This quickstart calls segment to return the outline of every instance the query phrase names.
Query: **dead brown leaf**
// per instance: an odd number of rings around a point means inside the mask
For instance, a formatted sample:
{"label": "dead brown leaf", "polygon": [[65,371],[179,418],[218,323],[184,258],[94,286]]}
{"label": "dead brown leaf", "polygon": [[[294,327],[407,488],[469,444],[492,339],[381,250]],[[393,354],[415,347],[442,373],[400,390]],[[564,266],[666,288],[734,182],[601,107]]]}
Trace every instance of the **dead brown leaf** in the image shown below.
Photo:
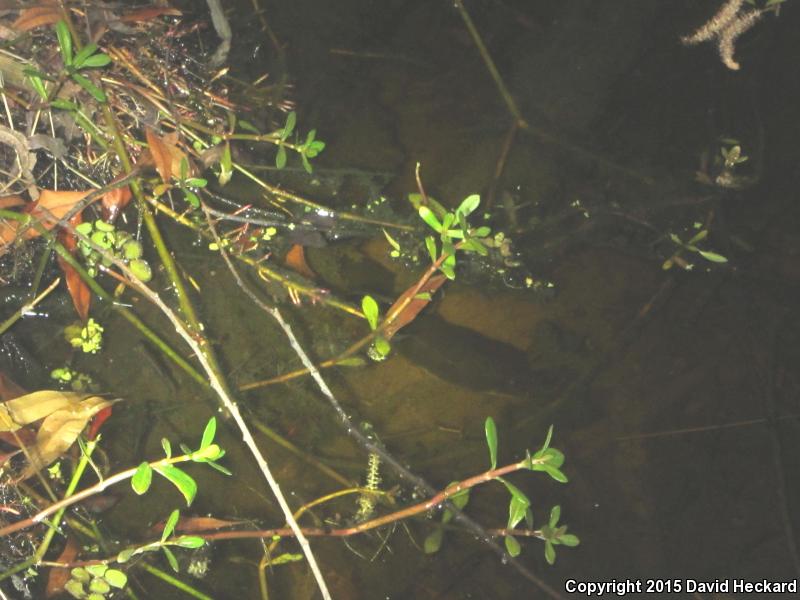
{"label": "dead brown leaf", "polygon": [[170,183],[173,176],[176,177],[180,176],[181,170],[181,163],[188,158],[184,152],[177,146],[178,134],[175,132],[160,137],[152,130],[149,127],[146,131],[146,139],[156,168],[164,183]]}
{"label": "dead brown leaf", "polygon": [[[65,191],[41,190],[39,199],[34,202],[27,203],[23,211],[40,220],[43,227],[48,230],[52,229],[56,224],[46,217],[48,211],[54,217],[59,219],[66,215],[75,205],[86,197],[92,191]],[[20,228],[19,222],[9,220],[0,223],[0,249],[14,241]],[[23,239],[33,239],[41,234],[34,228],[29,226],[23,235]]]}
{"label": "dead brown leaf", "polygon": [[[52,567],[48,573],[45,597],[50,598],[64,591],[64,587],[71,577],[71,570],[67,568]],[[81,547],[73,536],[68,536],[67,541],[63,550],[56,560],[57,563],[72,563],[77,556]]]}
{"label": "dead brown leaf", "polygon": [[384,329],[384,338],[388,341],[402,328],[412,322],[430,301],[428,298],[419,296],[424,294],[433,295],[447,279],[444,275],[434,275],[415,292],[417,285],[416,283],[407,289],[397,300],[388,311],[386,315],[391,315],[403,305],[413,292],[415,295]]}
{"label": "dead brown leaf", "polygon": [[24,480],[35,474],[39,470],[47,466],[66,452],[76,440],[94,414],[111,405],[118,400],[107,400],[97,396],[91,396],[67,408],[57,410],[46,417],[43,421],[37,434],[36,443],[28,449],[32,461],[25,469],[19,479]]}
{"label": "dead brown leaf", "polygon": [[40,2],[39,6],[23,9],[16,20],[12,25],[12,28],[20,32],[29,31],[36,28],[47,25],[52,25],[59,21],[62,17],[62,13],[56,2]]}
{"label": "dead brown leaf", "polygon": [[309,279],[315,279],[316,275],[306,262],[303,245],[294,244],[285,256],[284,263],[290,268],[301,275]]}

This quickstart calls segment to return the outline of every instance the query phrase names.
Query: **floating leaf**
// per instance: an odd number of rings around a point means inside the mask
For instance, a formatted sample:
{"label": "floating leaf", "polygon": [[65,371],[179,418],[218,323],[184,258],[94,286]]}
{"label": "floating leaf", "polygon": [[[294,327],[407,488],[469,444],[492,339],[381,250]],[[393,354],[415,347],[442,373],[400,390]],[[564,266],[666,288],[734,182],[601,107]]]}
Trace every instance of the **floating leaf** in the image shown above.
{"label": "floating leaf", "polygon": [[123,589],[127,584],[127,575],[123,572],[119,570],[115,569],[108,569],[103,576],[107,583],[111,586],[118,589]]}
{"label": "floating leaf", "polygon": [[142,462],[137,469],[131,480],[132,488],[137,495],[143,495],[149,490],[152,480],[152,469],[147,462]]}
{"label": "floating leaf", "polygon": [[190,476],[183,471],[171,465],[159,465],[153,467],[157,472],[171,482],[185,498],[188,506],[192,504],[197,492],[197,484]]}
{"label": "floating leaf", "polygon": [[497,464],[497,434],[496,425],[492,417],[487,417],[485,421],[485,435],[489,451],[491,468],[496,470]]}

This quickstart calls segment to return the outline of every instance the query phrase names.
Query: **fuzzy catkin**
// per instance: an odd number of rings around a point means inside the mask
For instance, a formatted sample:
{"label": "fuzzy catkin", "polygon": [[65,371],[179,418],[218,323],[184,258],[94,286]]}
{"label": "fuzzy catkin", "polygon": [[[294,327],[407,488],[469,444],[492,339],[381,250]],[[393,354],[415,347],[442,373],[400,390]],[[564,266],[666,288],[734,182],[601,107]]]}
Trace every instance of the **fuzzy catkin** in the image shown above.
{"label": "fuzzy catkin", "polygon": [[730,23],[719,35],[718,48],[721,60],[725,66],[732,70],[739,70],[741,65],[734,59],[735,45],[737,38],[748,30],[758,21],[762,14],[761,10],[753,10],[744,14]]}
{"label": "fuzzy catkin", "polygon": [[686,45],[694,45],[711,39],[718,36],[736,17],[745,0],[728,0],[717,12],[692,35],[681,38],[682,43]]}

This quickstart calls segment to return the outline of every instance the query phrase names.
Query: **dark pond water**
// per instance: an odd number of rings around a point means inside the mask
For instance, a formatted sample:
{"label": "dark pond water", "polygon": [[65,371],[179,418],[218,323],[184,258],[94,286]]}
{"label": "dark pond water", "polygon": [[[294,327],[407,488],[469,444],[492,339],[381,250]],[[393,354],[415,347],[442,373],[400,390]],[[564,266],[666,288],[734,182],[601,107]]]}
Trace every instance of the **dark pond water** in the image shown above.
{"label": "dark pond water", "polygon": [[[679,41],[716,11],[718,1],[529,2],[510,0],[471,2],[466,6],[529,126],[516,132],[499,176],[495,173],[513,121],[453,3],[409,0],[311,2],[261,3],[271,29],[283,46],[301,128],[315,128],[328,146],[316,162],[316,180],[284,180],[325,205],[361,209],[382,194],[395,214],[407,218],[417,162],[428,192],[450,207],[473,192],[490,202],[533,278],[554,282],[555,293],[541,293],[475,277],[457,278],[397,341],[390,359],[358,369],[331,370],[325,375],[353,420],[371,422],[390,452],[438,488],[482,471],[489,465],[482,425],[492,415],[498,424],[502,465],[538,448],[552,423],[554,446],[566,453],[567,486],[539,474],[519,473],[508,478],[531,498],[535,526],[543,525],[553,504],[582,542],[576,549],[559,546],[555,566],[547,565],[540,540],[524,540],[519,562],[566,598],[565,580],[596,581],[655,578],[786,581],[800,576],[796,543],[800,448],[798,441],[800,241],[797,190],[798,7],[789,2],[742,36],[735,47],[741,70],[725,69],[712,42],[687,48]],[[312,544],[335,599],[496,599],[547,596],[470,534],[448,529],[440,552],[428,556],[419,549],[433,522],[422,519],[354,541],[319,539]],[[160,455],[160,438],[194,439],[215,409],[215,402],[109,315],[110,335],[104,353],[83,362],[106,389],[127,399],[106,428],[110,454],[120,468]],[[203,291],[197,298],[207,330],[234,387],[299,368],[278,327],[237,290],[223,265],[174,226],[166,228],[179,260]],[[350,479],[361,479],[367,463],[310,381],[300,380],[240,394],[248,418],[271,428]],[[365,292],[390,302],[422,272],[392,261],[380,230],[371,238],[358,237],[308,249],[308,261],[326,287],[354,302]],[[195,470],[201,489],[192,513],[281,524],[275,503],[233,427],[221,437],[233,479]],[[216,543],[209,576],[193,585],[215,598],[260,598],[256,569],[262,553],[259,542]],[[330,357],[366,332],[365,323],[335,310],[307,304],[284,309],[303,343],[318,360]],[[235,35],[232,59],[237,75],[252,79],[279,66],[248,1],[227,2]],[[342,487],[262,436],[258,439],[294,507]],[[103,518],[117,537],[142,540],[142,524],[158,521],[180,502],[171,490],[159,487],[151,498],[126,497]],[[498,483],[475,489],[467,513],[488,528],[502,528],[508,517],[508,492]],[[308,568],[300,563],[269,571],[270,599],[317,598]],[[698,246],[728,258],[723,265],[684,250],[691,270],[661,268],[678,249],[668,234],[687,240],[704,227],[711,232]],[[736,139],[749,160],[733,168],[736,186],[709,185],[696,179],[719,177],[720,149],[736,145],[721,139]],[[355,503],[346,499],[314,513],[318,523],[354,514]],[[31,327],[27,346],[48,360],[51,337]],[[184,597],[142,574],[137,580],[154,598]],[[383,486],[402,485],[396,474],[384,469]],[[275,155],[265,152],[247,158],[271,166]],[[156,313],[139,302],[135,307],[157,324]]]}

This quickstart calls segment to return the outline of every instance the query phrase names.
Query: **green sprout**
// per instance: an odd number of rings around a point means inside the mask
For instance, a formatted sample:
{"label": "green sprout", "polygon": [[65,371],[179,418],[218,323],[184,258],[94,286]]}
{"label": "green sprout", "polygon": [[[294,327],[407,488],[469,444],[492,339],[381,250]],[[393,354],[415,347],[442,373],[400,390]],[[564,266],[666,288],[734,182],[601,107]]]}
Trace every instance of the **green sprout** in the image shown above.
{"label": "green sprout", "polygon": [[[687,270],[691,270],[694,266],[682,258],[681,254],[685,251],[696,253],[709,262],[720,263],[724,263],[728,262],[726,257],[715,252],[701,249],[696,245],[707,237],[709,232],[707,229],[702,229],[686,242],[683,242],[676,234],[670,233],[669,236],[672,242],[678,246],[678,250],[662,264],[662,269],[667,270],[676,264]],[[694,224],[697,229],[699,224]]]}

